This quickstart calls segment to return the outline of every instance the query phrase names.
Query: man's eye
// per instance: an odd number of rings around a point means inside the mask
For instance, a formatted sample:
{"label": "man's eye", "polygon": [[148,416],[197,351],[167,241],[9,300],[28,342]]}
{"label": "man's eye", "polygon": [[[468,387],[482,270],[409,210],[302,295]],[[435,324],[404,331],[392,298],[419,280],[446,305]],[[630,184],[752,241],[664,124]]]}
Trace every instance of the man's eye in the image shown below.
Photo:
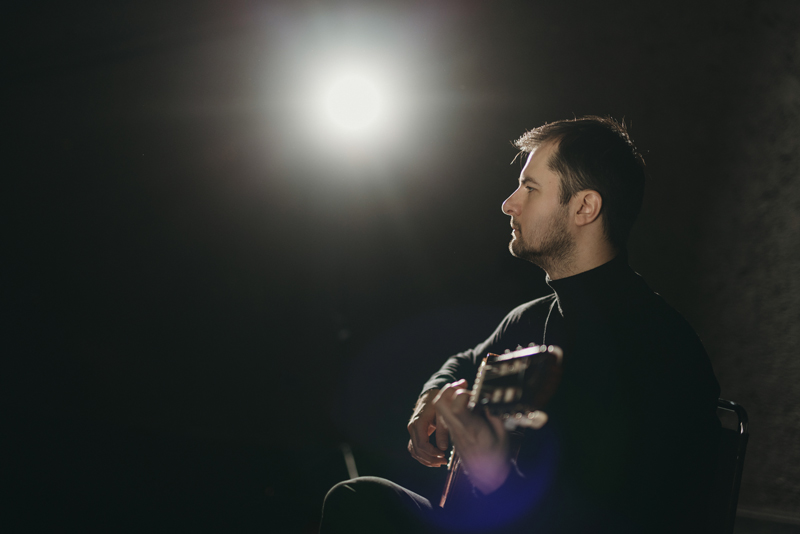
{"label": "man's eye", "polygon": [[525,186],[525,189],[530,192],[534,190],[534,188],[529,186]]}

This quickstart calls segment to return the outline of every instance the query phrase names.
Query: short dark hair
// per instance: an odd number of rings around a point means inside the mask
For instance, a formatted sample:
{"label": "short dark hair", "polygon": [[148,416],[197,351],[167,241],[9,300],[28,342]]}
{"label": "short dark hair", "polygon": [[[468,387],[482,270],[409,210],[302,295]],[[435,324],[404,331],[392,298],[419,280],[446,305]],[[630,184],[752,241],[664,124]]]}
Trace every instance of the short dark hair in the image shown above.
{"label": "short dark hair", "polygon": [[631,229],[640,211],[644,194],[645,177],[644,160],[629,136],[624,121],[620,123],[610,117],[586,116],[579,118],[548,123],[527,132],[513,143],[521,152],[528,153],[545,143],[555,143],[556,150],[548,163],[549,168],[560,175],[560,202],[565,205],[578,192],[589,189],[597,191],[603,199],[601,211],[604,215],[604,231],[612,246],[620,250],[625,248]]}

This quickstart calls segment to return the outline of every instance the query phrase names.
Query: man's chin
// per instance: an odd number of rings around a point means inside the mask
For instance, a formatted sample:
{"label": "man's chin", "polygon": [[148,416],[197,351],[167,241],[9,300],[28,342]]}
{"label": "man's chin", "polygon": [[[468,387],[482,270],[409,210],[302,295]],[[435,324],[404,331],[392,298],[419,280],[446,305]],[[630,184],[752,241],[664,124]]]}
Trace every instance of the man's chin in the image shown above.
{"label": "man's chin", "polygon": [[514,238],[510,242],[508,248],[511,255],[515,257],[524,259],[526,252],[524,246],[520,243],[518,239]]}
{"label": "man's chin", "polygon": [[509,244],[509,252],[513,256],[543,268],[542,265],[542,259],[541,254],[538,253],[525,248],[518,240],[512,240]]}
{"label": "man's chin", "polygon": [[517,250],[518,244],[515,238],[511,238],[513,239],[509,242],[508,249],[511,255],[515,257],[519,257],[518,254]]}

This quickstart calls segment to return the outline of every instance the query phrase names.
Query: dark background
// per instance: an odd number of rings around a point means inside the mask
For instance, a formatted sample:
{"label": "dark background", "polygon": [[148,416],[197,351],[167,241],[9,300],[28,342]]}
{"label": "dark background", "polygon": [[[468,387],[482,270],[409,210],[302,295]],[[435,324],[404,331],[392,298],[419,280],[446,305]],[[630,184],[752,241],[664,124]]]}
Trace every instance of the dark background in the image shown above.
{"label": "dark background", "polygon": [[[381,475],[435,495],[441,476],[407,457],[405,424],[424,380],[447,356],[482,341],[511,307],[545,293],[542,271],[508,256],[509,220],[499,211],[520,170],[509,141],[541,123],[590,113],[624,118],[646,158],[650,176],[644,210],[631,241],[631,264],[694,325],[707,346],[725,397],[742,403],[750,412],[752,433],[740,499],[743,517],[800,524],[800,327],[800,252],[800,4],[791,1],[551,2],[320,2],[173,2],[19,3],[2,10],[2,88],[3,340],[0,372],[2,523],[19,532],[104,531],[315,532],[324,491],[347,475],[339,444],[351,445],[360,474]],[[383,126],[370,142],[342,144],[303,99],[309,65],[334,46],[371,51],[403,84],[403,119]]]}

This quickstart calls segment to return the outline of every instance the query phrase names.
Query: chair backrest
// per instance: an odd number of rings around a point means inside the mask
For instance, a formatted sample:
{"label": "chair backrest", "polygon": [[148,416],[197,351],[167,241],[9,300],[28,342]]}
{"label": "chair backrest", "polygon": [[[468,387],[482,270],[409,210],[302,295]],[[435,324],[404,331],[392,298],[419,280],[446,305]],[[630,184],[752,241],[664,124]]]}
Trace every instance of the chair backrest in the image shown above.
{"label": "chair backrest", "polygon": [[714,534],[732,534],[735,520],[742,472],[748,437],[748,420],[746,411],[739,405],[731,401],[719,399],[717,406],[717,413],[722,425],[718,450],[716,472],[713,482],[709,514],[710,531]]}

